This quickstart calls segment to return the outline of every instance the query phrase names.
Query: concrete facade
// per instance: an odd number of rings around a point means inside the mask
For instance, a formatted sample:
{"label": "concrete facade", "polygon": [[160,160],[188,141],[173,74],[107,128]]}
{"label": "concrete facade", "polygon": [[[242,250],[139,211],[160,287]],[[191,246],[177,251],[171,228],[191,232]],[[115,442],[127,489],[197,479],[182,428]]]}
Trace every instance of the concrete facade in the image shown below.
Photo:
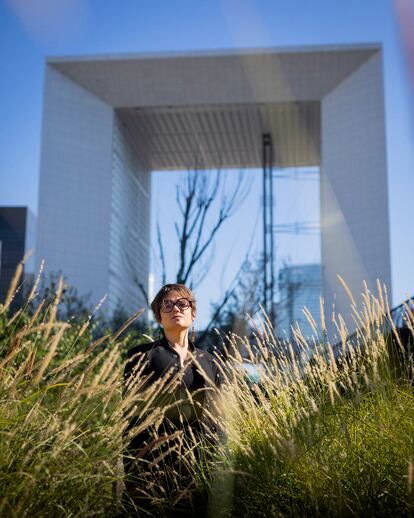
{"label": "concrete facade", "polygon": [[321,166],[321,205],[323,293],[329,308],[335,299],[336,310],[348,314],[349,305],[336,278],[338,272],[344,277],[358,299],[364,279],[373,287],[377,277],[391,289],[382,66],[381,46],[373,45],[335,46],[189,54],[54,58],[47,61],[44,108],[37,253],[37,261],[45,257],[47,270],[61,270],[81,292],[92,292],[95,301],[108,292],[110,309],[121,303],[130,313],[143,305],[140,285],[148,287],[149,254],[150,174],[151,170],[199,168],[262,167],[262,133],[271,133],[274,146],[275,167]]}

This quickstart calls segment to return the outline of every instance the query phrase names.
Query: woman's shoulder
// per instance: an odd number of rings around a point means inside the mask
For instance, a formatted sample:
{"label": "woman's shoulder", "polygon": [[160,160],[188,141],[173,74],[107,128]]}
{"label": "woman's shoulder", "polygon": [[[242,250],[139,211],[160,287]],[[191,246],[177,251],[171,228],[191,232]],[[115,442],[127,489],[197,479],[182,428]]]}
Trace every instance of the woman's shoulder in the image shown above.
{"label": "woman's shoulder", "polygon": [[127,359],[130,360],[138,356],[149,353],[156,347],[160,345],[160,340],[155,341],[143,343],[138,344],[131,348],[127,351]]}

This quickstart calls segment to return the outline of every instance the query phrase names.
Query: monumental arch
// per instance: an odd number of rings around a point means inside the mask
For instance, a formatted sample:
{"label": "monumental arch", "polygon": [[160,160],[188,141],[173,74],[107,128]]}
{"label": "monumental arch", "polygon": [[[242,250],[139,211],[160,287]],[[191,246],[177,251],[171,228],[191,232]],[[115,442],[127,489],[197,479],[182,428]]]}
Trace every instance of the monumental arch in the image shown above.
{"label": "monumental arch", "polygon": [[[81,294],[91,292],[95,302],[107,292],[110,308],[114,310],[119,300],[130,313],[143,305],[142,296],[132,276],[146,288],[149,274],[151,171],[186,169],[193,166],[195,156],[202,157],[203,168],[260,168],[262,164],[262,133],[270,133],[273,139],[274,167],[319,166],[323,294],[329,311],[334,301],[337,312],[349,313],[349,300],[338,282],[337,273],[344,277],[358,301],[364,279],[373,288],[378,278],[391,289],[382,58],[382,48],[378,44],[185,53],[162,55],[134,55],[50,58],[46,63],[36,260],[44,258],[47,271],[62,271]],[[134,258],[134,274],[126,264],[125,255]]]}

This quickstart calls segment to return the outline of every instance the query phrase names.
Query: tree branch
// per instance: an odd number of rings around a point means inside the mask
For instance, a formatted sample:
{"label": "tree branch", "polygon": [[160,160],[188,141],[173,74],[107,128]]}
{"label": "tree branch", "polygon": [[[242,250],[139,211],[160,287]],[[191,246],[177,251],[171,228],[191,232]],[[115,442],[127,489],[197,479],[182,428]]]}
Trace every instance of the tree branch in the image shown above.
{"label": "tree branch", "polygon": [[[244,177],[240,174],[238,179],[229,195],[225,194],[226,183],[220,170],[217,170],[214,176],[207,172],[198,170],[200,161],[195,157],[196,169],[188,171],[180,186],[176,186],[176,200],[180,214],[180,222],[175,222],[174,226],[178,241],[178,249],[177,282],[185,284],[190,282],[194,285],[200,283],[206,276],[211,264],[213,255],[204,263],[205,256],[210,249],[219,230],[223,224],[234,212],[248,192],[248,186],[245,187]],[[161,240],[161,234],[159,226],[157,226],[157,235],[165,280],[165,260]],[[211,228],[207,230],[207,223],[212,219],[210,216],[217,204],[219,205],[216,217]],[[201,271],[196,272],[199,266]],[[219,197],[222,191],[221,201]]]}

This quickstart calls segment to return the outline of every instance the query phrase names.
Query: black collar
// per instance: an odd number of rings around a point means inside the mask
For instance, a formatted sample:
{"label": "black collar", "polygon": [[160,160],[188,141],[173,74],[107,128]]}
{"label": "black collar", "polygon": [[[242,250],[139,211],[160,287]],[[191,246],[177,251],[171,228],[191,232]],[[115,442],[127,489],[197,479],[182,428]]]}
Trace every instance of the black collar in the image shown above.
{"label": "black collar", "polygon": [[[160,345],[161,345],[170,350],[175,350],[170,344],[166,338],[165,334],[163,332],[163,336],[160,341]],[[194,355],[195,349],[195,347],[193,343],[189,338],[188,341],[188,348]]]}

